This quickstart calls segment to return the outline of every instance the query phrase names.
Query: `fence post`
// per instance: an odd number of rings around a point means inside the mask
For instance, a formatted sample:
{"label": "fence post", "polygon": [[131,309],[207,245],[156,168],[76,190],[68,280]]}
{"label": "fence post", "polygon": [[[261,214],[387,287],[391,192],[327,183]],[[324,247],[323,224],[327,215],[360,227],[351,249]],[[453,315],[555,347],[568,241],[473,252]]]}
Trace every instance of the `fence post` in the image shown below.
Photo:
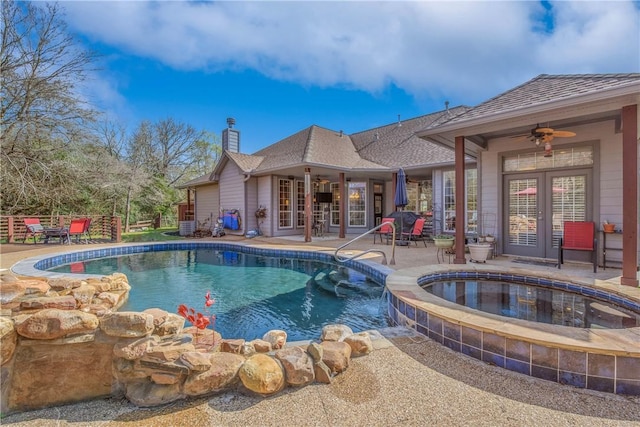
{"label": "fence post", "polygon": [[116,243],[120,243],[122,240],[122,229],[121,218],[119,217],[111,217],[111,240]]}
{"label": "fence post", "polygon": [[10,216],[9,215],[7,224],[8,236],[8,243],[14,243],[14,220],[12,216]]}

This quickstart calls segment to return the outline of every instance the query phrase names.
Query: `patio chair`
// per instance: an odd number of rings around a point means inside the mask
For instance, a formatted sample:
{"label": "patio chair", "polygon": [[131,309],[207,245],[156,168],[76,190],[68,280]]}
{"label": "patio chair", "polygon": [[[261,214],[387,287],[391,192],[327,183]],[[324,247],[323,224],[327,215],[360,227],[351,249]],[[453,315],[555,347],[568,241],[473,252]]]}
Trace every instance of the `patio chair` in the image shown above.
{"label": "patio chair", "polygon": [[597,273],[597,240],[595,237],[595,222],[589,221],[565,221],[564,226],[563,237],[560,237],[558,249],[558,269],[561,269],[564,259],[564,250],[583,251],[587,251],[591,252],[591,260],[593,264],[593,272]]}
{"label": "patio chair", "polygon": [[23,243],[25,243],[28,237],[33,236],[34,244],[36,244],[36,235],[43,235],[44,231],[44,227],[40,224],[40,220],[37,218],[24,218],[24,224],[26,228],[25,237],[24,235]]}
{"label": "patio chair", "polygon": [[402,232],[402,239],[406,238],[409,241],[413,241],[417,247],[417,241],[422,240],[426,248],[427,246],[426,241],[426,237],[423,233],[424,224],[427,218],[420,217],[422,218],[417,218],[411,231],[411,232]]}
{"label": "patio chair", "polygon": [[68,229],[68,243],[70,243],[71,237],[75,236],[76,243],[79,243],[80,238],[84,235],[84,241],[88,244],[89,229],[91,220],[90,218],[82,218],[80,219],[74,219],[72,220]]}
{"label": "patio chair", "polygon": [[380,228],[373,232],[374,238],[374,245],[376,242],[376,235],[380,237],[380,243],[382,243],[382,237],[385,236],[387,245],[391,236],[393,232],[394,222],[394,218],[387,217],[382,219],[381,223],[382,225]]}

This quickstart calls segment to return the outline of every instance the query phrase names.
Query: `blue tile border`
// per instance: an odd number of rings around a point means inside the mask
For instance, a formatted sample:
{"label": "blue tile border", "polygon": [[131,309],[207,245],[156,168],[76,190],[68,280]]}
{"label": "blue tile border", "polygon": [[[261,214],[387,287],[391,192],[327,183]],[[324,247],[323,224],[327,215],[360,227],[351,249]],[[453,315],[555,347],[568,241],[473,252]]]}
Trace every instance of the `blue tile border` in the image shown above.
{"label": "blue tile border", "polygon": [[104,275],[97,275],[47,272],[47,270],[58,266],[75,262],[107,257],[111,257],[131,254],[162,251],[206,249],[233,251],[241,253],[264,256],[312,260],[341,265],[345,266],[365,275],[380,285],[384,285],[388,275],[394,271],[390,268],[377,262],[364,259],[360,259],[343,262],[337,262],[331,253],[308,250],[296,250],[258,247],[224,242],[165,242],[153,244],[136,244],[115,246],[106,248],[76,251],[53,255],[47,255],[25,259],[15,264],[12,268],[13,273],[27,276],[48,277],[100,277]]}
{"label": "blue tile border", "polygon": [[[397,313],[398,306],[402,306],[402,311],[416,316],[416,331],[455,351],[493,365],[526,375],[576,387],[596,390],[604,392],[640,396],[640,380],[636,379],[634,362],[640,363],[640,358],[633,356],[612,355],[605,349],[595,348],[575,351],[584,354],[584,372],[573,372],[579,366],[560,359],[560,355],[554,358],[552,352],[550,362],[557,359],[557,363],[546,363],[544,354],[540,353],[535,357],[517,357],[508,345],[503,351],[502,346],[496,346],[495,334],[484,330],[482,326],[470,325],[467,320],[461,328],[460,334],[456,333],[457,328],[450,317],[444,317],[427,306],[393,295],[393,285],[389,285],[391,294],[389,301],[392,310]],[[436,282],[462,279],[467,281],[496,279],[520,284],[540,286],[571,291],[579,295],[585,295],[622,306],[640,314],[640,303],[617,293],[580,284],[520,274],[476,271],[471,272],[461,271],[442,272],[442,271],[416,276],[416,284],[422,288]],[[542,349],[561,352],[562,346],[554,342],[531,341],[524,337],[510,337],[510,340],[518,340],[530,346],[534,344]],[[597,364],[587,373],[587,360],[592,360]],[[403,278],[402,287],[406,286]]]}

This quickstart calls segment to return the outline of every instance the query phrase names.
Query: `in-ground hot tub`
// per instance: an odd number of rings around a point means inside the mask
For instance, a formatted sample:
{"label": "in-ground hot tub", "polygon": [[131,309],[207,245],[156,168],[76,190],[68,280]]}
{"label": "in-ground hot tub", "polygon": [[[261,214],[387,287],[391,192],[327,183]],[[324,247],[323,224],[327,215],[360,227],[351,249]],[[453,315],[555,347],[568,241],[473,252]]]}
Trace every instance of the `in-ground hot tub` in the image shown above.
{"label": "in-ground hot tub", "polygon": [[386,283],[391,295],[388,313],[392,323],[410,327],[453,350],[500,367],[531,376],[587,389],[630,395],[640,395],[640,326],[615,329],[581,328],[534,322],[482,312],[444,299],[427,292],[421,287],[430,283],[451,280],[465,281],[494,280],[527,284],[539,287],[560,289],[622,307],[636,314],[640,313],[640,289],[599,281],[577,280],[561,274],[487,265],[462,265],[426,266],[397,271],[388,276]]}

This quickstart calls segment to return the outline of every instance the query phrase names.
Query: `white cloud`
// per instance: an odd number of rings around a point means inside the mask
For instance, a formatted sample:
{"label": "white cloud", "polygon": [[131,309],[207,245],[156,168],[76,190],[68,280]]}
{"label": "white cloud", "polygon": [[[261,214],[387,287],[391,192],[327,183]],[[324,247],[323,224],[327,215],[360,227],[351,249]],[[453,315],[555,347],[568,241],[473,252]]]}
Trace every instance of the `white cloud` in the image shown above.
{"label": "white cloud", "polygon": [[71,27],[96,41],[116,46],[129,53],[158,60],[176,69],[217,71],[231,69],[254,69],[272,78],[306,85],[337,86],[380,92],[392,83],[418,98],[444,95],[470,103],[481,101],[541,73],[636,72],[640,70],[640,11],[633,2],[552,2],[553,31],[546,33],[538,31],[544,10],[540,3],[519,1],[418,2],[155,2],[124,1],[120,2],[64,2]]}

